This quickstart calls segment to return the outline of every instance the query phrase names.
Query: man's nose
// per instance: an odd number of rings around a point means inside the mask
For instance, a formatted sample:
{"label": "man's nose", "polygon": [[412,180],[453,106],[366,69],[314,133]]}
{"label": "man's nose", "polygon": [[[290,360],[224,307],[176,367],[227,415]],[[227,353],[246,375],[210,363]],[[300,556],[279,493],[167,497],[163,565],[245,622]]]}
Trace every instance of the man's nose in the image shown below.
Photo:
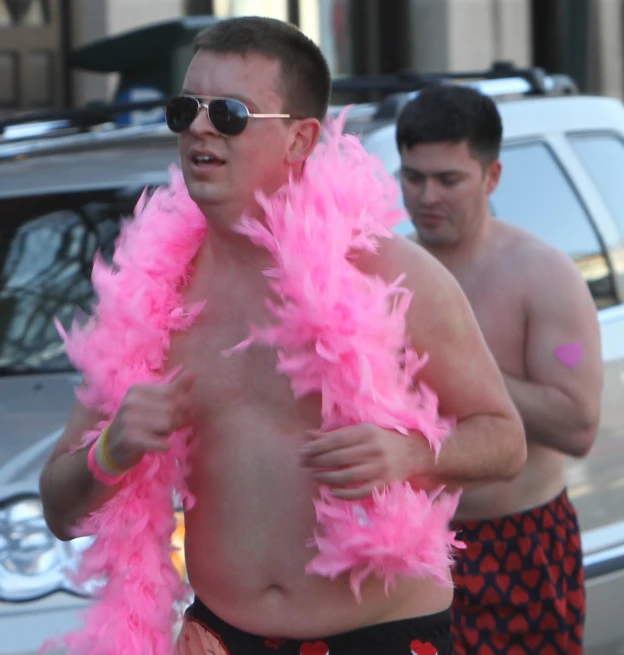
{"label": "man's nose", "polygon": [[421,194],[421,203],[428,205],[433,205],[439,200],[438,186],[434,180],[430,178],[426,178],[423,184]]}
{"label": "man's nose", "polygon": [[189,128],[189,132],[194,136],[200,136],[206,134],[218,135],[219,133],[216,131],[211,122],[208,115],[208,109],[203,105]]}

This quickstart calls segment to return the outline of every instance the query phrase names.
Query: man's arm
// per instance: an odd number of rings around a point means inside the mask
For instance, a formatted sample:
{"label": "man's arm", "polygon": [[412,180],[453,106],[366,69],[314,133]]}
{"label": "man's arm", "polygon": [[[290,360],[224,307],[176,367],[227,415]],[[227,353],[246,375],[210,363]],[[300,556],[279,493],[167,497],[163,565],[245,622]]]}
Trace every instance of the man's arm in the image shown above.
{"label": "man's arm", "polygon": [[504,375],[511,396],[523,419],[528,439],[572,456],[582,457],[589,451],[595,439],[599,426],[603,377],[600,332],[596,309],[587,286],[575,265],[564,254],[538,244],[538,251],[527,257],[527,261],[536,263],[530,267],[528,293],[526,301],[527,325],[525,357],[526,379]]}
{"label": "man's arm", "polygon": [[419,488],[432,489],[444,484],[451,488],[466,487],[513,478],[520,470],[526,458],[526,444],[521,419],[510,398],[498,367],[485,342],[468,302],[456,281],[445,268],[418,246],[401,239],[395,239],[383,245],[378,256],[368,257],[359,262],[363,272],[380,275],[389,282],[404,272],[404,286],[415,292],[407,317],[407,331],[418,354],[428,353],[429,359],[420,378],[438,394],[441,414],[456,417],[456,431],[445,439],[437,459],[423,436],[417,433],[410,438],[370,425],[348,427],[325,434],[312,433],[302,452],[302,464],[311,469],[317,482],[331,486],[334,494],[342,498],[360,498],[370,494],[371,489],[395,480],[411,479]]}
{"label": "man's arm", "polygon": [[[92,429],[103,418],[77,402],[73,409],[64,432],[44,467],[40,479],[40,492],[46,520],[50,529],[59,539],[68,540],[75,536],[74,531],[80,520],[99,508],[117,492],[119,484],[108,486],[96,480],[89,469],[87,457],[90,447],[79,447],[84,433]],[[189,422],[191,405],[189,394],[193,381],[192,375],[183,373],[167,384],[136,385],[130,388],[108,431],[107,447],[108,455],[118,469],[128,470],[138,464],[145,453],[151,451],[165,451],[169,449],[168,436]]]}
{"label": "man's arm", "polygon": [[74,537],[72,528],[76,526],[79,520],[102,505],[114,494],[115,490],[95,480],[87,466],[88,447],[76,448],[80,443],[84,433],[93,429],[103,418],[96,413],[89,410],[77,401],[73,408],[64,431],[44,467],[40,479],[40,492],[46,521],[50,529],[56,537],[62,540],[68,540]]}
{"label": "man's arm", "polygon": [[445,439],[436,462],[432,452],[414,445],[417,465],[413,477],[425,488],[440,484],[463,488],[512,478],[519,473],[526,459],[526,443],[521,419],[509,396],[498,366],[485,341],[468,301],[456,280],[437,260],[422,251],[422,256],[416,261],[413,253],[404,253],[412,261],[403,263],[407,274],[405,285],[415,291],[415,299],[408,314],[408,330],[418,353],[428,353],[429,360],[420,378],[438,394],[441,414],[455,417],[457,422],[455,432]]}

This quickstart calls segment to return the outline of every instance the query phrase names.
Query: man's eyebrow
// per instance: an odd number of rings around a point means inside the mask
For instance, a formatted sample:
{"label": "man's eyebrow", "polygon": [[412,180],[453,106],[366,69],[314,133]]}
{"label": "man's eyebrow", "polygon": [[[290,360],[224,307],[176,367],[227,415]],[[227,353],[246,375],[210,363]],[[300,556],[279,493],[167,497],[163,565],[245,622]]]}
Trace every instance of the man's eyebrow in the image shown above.
{"label": "man's eyebrow", "polygon": [[401,167],[401,171],[409,173],[414,173],[416,174],[423,175],[423,173],[417,169],[408,166],[402,165]]}
{"label": "man's eyebrow", "polygon": [[401,166],[401,171],[408,173],[413,173],[418,175],[427,176],[436,176],[459,175],[463,175],[464,171],[457,169],[453,169],[434,171],[428,172],[426,173],[417,169],[407,166]]}

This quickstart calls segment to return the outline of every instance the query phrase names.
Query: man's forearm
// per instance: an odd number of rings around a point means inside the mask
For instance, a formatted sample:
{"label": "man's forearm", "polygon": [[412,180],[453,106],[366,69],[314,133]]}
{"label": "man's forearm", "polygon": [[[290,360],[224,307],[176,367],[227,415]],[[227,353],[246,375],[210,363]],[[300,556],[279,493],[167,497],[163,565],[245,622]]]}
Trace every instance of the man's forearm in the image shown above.
{"label": "man's forearm", "polygon": [[430,460],[428,468],[431,473],[424,479],[417,473],[414,482],[421,488],[433,488],[444,485],[450,488],[467,488],[489,483],[510,479],[519,473],[526,459],[526,442],[518,421],[503,415],[480,415],[465,418],[458,423],[454,432],[443,440],[440,452],[436,460],[433,451],[429,453]]}
{"label": "man's forearm", "polygon": [[114,488],[108,487],[95,480],[88,467],[87,458],[89,448],[83,448],[74,452],[63,453],[47,463],[40,478],[40,491],[46,520],[50,529],[56,537],[62,540],[69,540],[76,536],[75,529],[80,520],[105,503],[115,492]]}
{"label": "man's forearm", "polygon": [[586,407],[556,388],[518,379],[505,374],[504,378],[510,394],[523,420],[528,440],[552,448],[568,455],[577,456],[585,455],[594,438],[598,422],[590,416]]}

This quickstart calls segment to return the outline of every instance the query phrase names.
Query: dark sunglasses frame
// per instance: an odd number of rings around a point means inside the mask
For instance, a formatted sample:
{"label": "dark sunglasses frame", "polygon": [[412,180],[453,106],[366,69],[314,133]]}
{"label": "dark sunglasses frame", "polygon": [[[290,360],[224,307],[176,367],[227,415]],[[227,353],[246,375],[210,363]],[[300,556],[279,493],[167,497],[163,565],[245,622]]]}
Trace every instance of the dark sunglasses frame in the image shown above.
{"label": "dark sunglasses frame", "polygon": [[[207,113],[208,119],[213,128],[223,136],[228,137],[239,136],[247,126],[249,118],[294,118],[289,114],[275,114],[251,113],[246,105],[238,99],[223,97],[216,97],[206,98],[188,95],[180,95],[170,99],[165,110],[167,125],[171,131],[178,134],[188,130],[203,108]],[[201,100],[208,100],[207,104]]]}

